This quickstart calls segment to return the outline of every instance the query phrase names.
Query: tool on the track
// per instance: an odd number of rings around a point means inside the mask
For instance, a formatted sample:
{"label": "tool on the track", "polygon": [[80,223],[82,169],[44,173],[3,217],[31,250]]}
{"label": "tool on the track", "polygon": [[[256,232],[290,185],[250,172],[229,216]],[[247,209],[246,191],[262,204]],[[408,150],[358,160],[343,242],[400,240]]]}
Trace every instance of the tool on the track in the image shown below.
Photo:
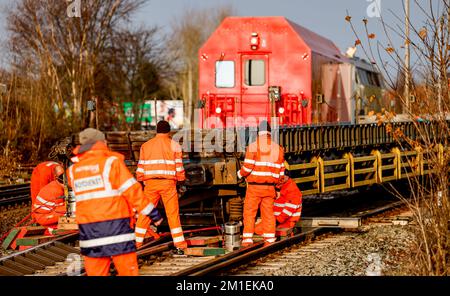
{"label": "tool on the track", "polygon": [[228,251],[232,251],[236,249],[240,248],[241,244],[240,232],[241,224],[240,222],[229,222],[225,223],[225,235],[224,233],[225,241],[225,247]]}

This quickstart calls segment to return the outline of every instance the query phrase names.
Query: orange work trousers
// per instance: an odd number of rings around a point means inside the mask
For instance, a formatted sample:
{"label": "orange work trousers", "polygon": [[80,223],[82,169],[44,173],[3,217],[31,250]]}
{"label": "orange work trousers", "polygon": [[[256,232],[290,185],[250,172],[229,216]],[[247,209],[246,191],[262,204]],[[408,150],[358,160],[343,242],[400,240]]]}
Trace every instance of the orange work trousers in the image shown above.
{"label": "orange work trousers", "polygon": [[[184,237],[180,221],[179,212],[178,195],[176,187],[176,180],[160,179],[151,179],[146,181],[145,182],[144,193],[156,207],[161,199],[163,203],[171,232],[172,237],[175,247],[182,248],[187,248],[187,243]],[[148,229],[152,220],[147,216],[139,216],[136,227],[143,229]]]}
{"label": "orange work trousers", "polygon": [[274,202],[276,194],[274,185],[261,185],[249,184],[247,188],[244,204],[244,210],[243,215],[244,225],[242,246],[253,244],[253,234],[255,230],[255,220],[258,209],[260,209],[262,222],[263,237],[266,243],[272,243],[276,241],[275,235],[276,221],[273,210]]}
{"label": "orange work trousers", "polygon": [[110,257],[103,257],[97,258],[84,256],[84,264],[86,272],[88,276],[110,276],[110,264],[112,259],[119,276],[138,276],[139,272],[136,252],[131,253],[123,254]]}

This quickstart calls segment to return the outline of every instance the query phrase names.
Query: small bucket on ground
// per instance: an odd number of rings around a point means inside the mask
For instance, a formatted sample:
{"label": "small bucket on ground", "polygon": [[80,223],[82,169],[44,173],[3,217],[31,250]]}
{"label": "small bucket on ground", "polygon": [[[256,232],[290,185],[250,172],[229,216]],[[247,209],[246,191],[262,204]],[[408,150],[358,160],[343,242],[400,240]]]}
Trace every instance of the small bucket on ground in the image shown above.
{"label": "small bucket on ground", "polygon": [[241,224],[238,222],[228,222],[226,223],[225,224],[225,248],[230,251],[232,251],[235,249],[239,249],[241,244],[240,233]]}

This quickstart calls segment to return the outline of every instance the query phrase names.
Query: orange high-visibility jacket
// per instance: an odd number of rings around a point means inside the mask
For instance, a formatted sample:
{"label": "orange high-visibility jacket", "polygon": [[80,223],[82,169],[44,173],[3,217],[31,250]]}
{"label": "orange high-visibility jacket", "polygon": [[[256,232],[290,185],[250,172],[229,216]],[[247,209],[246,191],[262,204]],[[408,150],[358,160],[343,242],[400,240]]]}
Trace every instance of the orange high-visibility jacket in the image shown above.
{"label": "orange high-visibility jacket", "polygon": [[150,215],[153,211],[157,211],[152,203],[144,196],[141,186],[130,173],[124,162],[124,158],[121,154],[110,151],[102,141],[94,144],[88,144],[77,147],[73,152],[77,155],[71,160],[75,163],[68,169],[68,178],[76,199],[76,220],[79,226],[81,254],[90,257],[107,257],[136,251],[134,230],[131,226],[135,208],[141,215]]}
{"label": "orange high-visibility jacket", "polygon": [[33,170],[31,178],[31,182],[30,186],[31,190],[31,195],[32,203],[34,203],[37,196],[42,188],[46,185],[55,180],[54,169],[59,163],[51,161],[46,161],[37,165]]}
{"label": "orange high-visibility jacket", "polygon": [[140,159],[138,163],[138,167],[136,173],[137,179],[140,181],[145,181],[151,179],[171,179],[179,181],[185,181],[185,173],[182,160],[182,151],[180,145],[171,139],[168,134],[157,134],[154,138],[148,141],[141,146],[140,153]]}
{"label": "orange high-visibility jacket", "polygon": [[302,194],[297,185],[293,180],[289,178],[281,187],[280,193],[280,197],[274,201],[274,215],[276,216],[277,222],[281,224],[287,222],[296,222],[300,219],[302,208]]}
{"label": "orange high-visibility jacket", "polygon": [[32,216],[39,224],[44,225],[54,224],[57,223],[59,217],[64,215],[66,211],[65,203],[64,198],[64,187],[56,181],[52,181],[41,189],[35,200],[32,210]]}
{"label": "orange high-visibility jacket", "polygon": [[255,142],[251,143],[247,149],[244,162],[238,174],[239,177],[246,177],[248,183],[269,184],[278,184],[280,177],[284,176],[284,150],[276,143],[272,141],[269,133],[260,133],[260,134]]}

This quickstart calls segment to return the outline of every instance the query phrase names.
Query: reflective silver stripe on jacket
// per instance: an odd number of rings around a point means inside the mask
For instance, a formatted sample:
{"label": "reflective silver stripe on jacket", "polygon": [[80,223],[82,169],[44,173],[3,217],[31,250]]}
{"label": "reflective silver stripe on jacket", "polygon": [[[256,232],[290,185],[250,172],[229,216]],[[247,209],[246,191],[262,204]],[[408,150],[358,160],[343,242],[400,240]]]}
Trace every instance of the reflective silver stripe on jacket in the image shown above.
{"label": "reflective silver stripe on jacket", "polygon": [[174,176],[176,175],[176,171],[160,170],[151,170],[149,171],[144,171],[144,174],[147,175],[167,175]]}
{"label": "reflective silver stripe on jacket", "polygon": [[130,233],[126,234],[123,234],[119,235],[100,238],[88,240],[80,240],[79,244],[81,248],[89,248],[96,247],[113,244],[126,242],[129,241],[134,241],[136,237],[134,233]]}
{"label": "reflective silver stripe on jacket", "polygon": [[265,171],[261,172],[253,171],[252,170],[251,175],[258,176],[270,176],[275,178],[279,178],[280,176],[281,175],[270,172],[263,172]]}
{"label": "reflective silver stripe on jacket", "polygon": [[171,160],[159,159],[157,160],[139,160],[138,164],[144,165],[159,164],[175,165],[176,161]]}
{"label": "reflective silver stripe on jacket", "polygon": [[132,177],[123,183],[118,190],[118,191],[120,195],[122,194],[135,184],[138,182]]}
{"label": "reflective silver stripe on jacket", "polygon": [[279,164],[271,162],[267,162],[257,161],[255,162],[255,166],[264,166],[277,168],[281,168],[285,165],[282,164]]}

